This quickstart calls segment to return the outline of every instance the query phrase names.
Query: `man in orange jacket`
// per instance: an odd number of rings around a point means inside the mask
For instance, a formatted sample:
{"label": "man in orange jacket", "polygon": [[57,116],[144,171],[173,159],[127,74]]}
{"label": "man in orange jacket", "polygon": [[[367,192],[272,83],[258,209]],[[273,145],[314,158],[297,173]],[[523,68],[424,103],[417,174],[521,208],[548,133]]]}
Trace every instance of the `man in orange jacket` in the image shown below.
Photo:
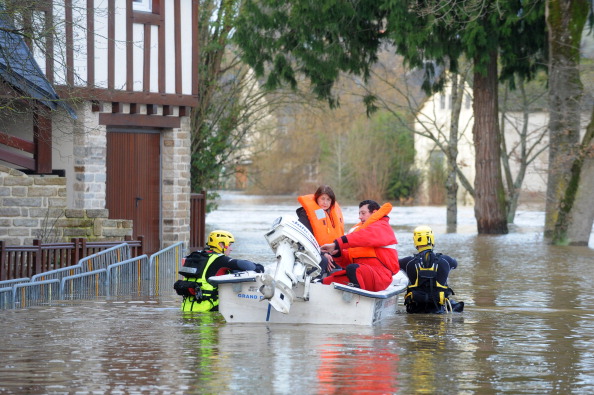
{"label": "man in orange jacket", "polygon": [[391,211],[392,207],[390,203],[386,203],[380,208],[379,204],[372,200],[364,200],[359,205],[359,218],[361,222],[354,227],[349,233],[321,247],[321,251],[330,253],[337,264],[345,269],[337,271],[322,280],[325,285],[334,282],[353,285],[362,289],[373,291],[380,291],[386,289],[392,281],[392,276],[399,271],[398,255],[395,247],[397,243],[396,237],[389,223],[388,215]]}

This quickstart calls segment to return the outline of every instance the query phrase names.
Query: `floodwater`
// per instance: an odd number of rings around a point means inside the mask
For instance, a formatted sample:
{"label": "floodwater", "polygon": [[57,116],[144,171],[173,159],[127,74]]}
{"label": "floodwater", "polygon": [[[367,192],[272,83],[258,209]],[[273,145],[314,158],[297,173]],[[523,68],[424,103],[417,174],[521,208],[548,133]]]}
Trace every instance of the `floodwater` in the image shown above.
{"label": "floodwater", "polygon": [[[400,304],[398,314],[373,327],[260,324],[256,325],[226,324],[218,313],[182,315],[177,295],[154,300],[124,300],[76,301],[65,305],[0,311],[0,393],[35,394],[113,393],[120,394],[178,393],[183,394],[395,394],[577,394],[594,393],[594,254],[592,239],[589,247],[555,247],[545,244],[542,236],[543,212],[521,211],[508,236],[477,236],[472,208],[461,209],[457,233],[446,233],[444,207],[396,207],[390,217],[399,241],[398,252],[402,257],[413,252],[411,231],[417,224],[432,224],[437,240],[436,250],[457,257],[460,266],[450,275],[450,285],[466,304],[465,313],[449,315],[407,315]],[[207,217],[207,229],[222,228],[232,231],[237,239],[234,255],[270,266],[275,259],[262,236],[276,216],[295,213],[296,200],[251,197],[225,193],[219,209]],[[348,223],[357,221],[357,207],[348,206],[343,209]]]}

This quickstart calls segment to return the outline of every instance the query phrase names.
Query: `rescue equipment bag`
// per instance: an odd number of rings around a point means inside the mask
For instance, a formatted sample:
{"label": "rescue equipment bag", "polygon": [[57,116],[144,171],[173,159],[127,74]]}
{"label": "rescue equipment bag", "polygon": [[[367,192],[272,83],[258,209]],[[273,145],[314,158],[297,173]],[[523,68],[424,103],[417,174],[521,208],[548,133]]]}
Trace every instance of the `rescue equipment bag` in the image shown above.
{"label": "rescue equipment bag", "polygon": [[201,300],[203,296],[201,288],[199,282],[179,280],[174,283],[174,289],[178,295],[186,297],[193,296],[198,300]]}

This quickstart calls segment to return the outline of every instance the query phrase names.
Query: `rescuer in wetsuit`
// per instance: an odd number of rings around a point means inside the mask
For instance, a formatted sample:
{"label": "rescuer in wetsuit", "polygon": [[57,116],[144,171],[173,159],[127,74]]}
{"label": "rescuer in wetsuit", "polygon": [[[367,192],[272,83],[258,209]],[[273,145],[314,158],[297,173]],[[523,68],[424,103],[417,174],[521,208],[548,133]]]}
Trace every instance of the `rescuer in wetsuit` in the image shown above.
{"label": "rescuer in wetsuit", "polygon": [[438,253],[434,253],[433,249],[435,242],[434,236],[431,228],[427,226],[419,226],[413,232],[413,238],[414,244],[419,253],[412,256],[399,259],[400,266],[406,273],[410,282],[406,293],[404,302],[408,313],[428,313],[463,312],[464,302],[456,302],[449,297],[455,293],[447,284],[449,272],[457,267],[457,261],[452,257]]}
{"label": "rescuer in wetsuit", "polygon": [[218,286],[208,283],[208,278],[236,271],[245,271],[249,270],[264,273],[263,265],[246,260],[233,259],[228,256],[232,250],[232,244],[236,241],[230,232],[222,230],[215,230],[209,234],[207,246],[204,250],[194,252],[187,256],[183,265],[179,272],[185,278],[174,283],[174,288],[183,298],[181,307],[182,311],[201,312],[218,311]]}

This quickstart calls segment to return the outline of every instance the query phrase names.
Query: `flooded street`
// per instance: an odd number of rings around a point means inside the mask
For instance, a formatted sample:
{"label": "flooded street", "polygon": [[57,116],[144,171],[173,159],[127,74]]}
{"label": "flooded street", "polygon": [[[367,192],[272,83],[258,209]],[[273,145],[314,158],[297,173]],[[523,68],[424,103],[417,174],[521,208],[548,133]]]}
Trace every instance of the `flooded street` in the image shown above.
{"label": "flooded street", "polygon": [[[187,394],[331,394],[336,393],[425,394],[575,394],[594,393],[594,240],[590,237],[590,247],[552,247],[543,242],[543,212],[521,211],[507,236],[477,236],[472,207],[460,208],[457,233],[446,233],[444,207],[396,207],[390,218],[399,242],[397,250],[400,256],[413,254],[412,229],[421,224],[432,225],[436,238],[436,251],[446,253],[458,259],[459,267],[451,273],[449,284],[467,307],[461,315],[406,315],[400,299],[397,314],[374,327],[260,324],[256,325],[226,324],[218,312],[184,316],[179,310],[180,297],[173,295],[155,300],[106,300],[69,302],[65,305],[0,311],[0,393],[15,394],[117,393],[122,394],[174,393]],[[276,216],[294,214],[297,200],[224,194],[218,210],[207,216],[207,231],[217,228],[227,229],[235,235],[234,256],[271,266],[275,259],[263,236]],[[357,220],[357,206],[343,207],[347,228]]]}

